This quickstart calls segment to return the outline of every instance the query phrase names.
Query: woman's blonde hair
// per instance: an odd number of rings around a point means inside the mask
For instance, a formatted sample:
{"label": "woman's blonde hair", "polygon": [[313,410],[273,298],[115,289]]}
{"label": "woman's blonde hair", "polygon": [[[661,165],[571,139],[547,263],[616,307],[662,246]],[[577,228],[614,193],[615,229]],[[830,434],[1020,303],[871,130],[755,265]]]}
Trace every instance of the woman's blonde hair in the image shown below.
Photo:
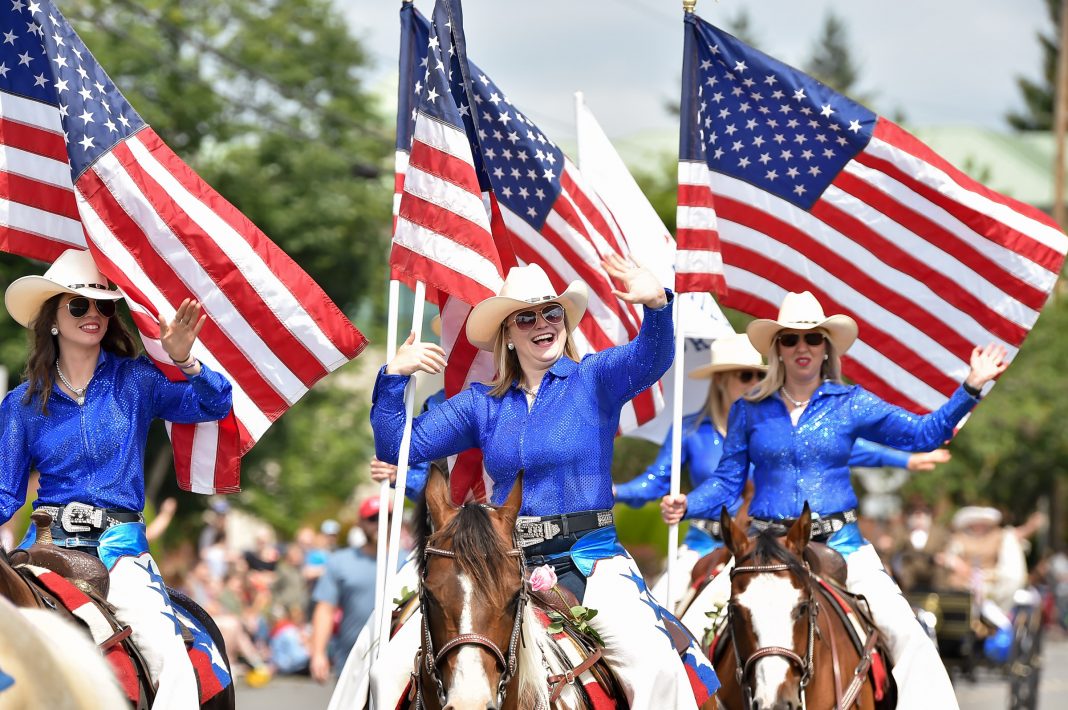
{"label": "woman's blonde hair", "polygon": [[[780,330],[772,340],[772,347],[768,354],[767,360],[768,368],[766,375],[757,388],[743,396],[746,400],[756,402],[761,401],[779,390],[785,383],[785,371],[778,350],[779,346],[778,337]],[[822,329],[814,329],[824,335],[824,344],[826,357],[821,367],[821,379],[838,383],[842,383],[840,356],[829,336],[828,332]]]}
{"label": "woman's blonde hair", "polygon": [[[488,394],[493,397],[500,398],[511,388],[514,382],[520,381],[522,373],[517,354],[514,350],[510,350],[506,347],[505,334],[508,319],[504,319],[500,326],[494,340],[493,353],[496,373],[494,377],[488,384],[491,388]],[[565,341],[563,356],[578,362],[579,358],[578,351],[570,335],[571,329],[568,316],[565,312],[563,337]]]}
{"label": "woman's blonde hair", "polygon": [[[727,379],[735,370],[728,370],[713,373],[710,379],[708,396],[695,422],[695,428],[699,427],[701,422],[706,419],[710,420],[718,431],[725,433],[727,429],[727,421],[730,403],[727,402]],[[739,370],[748,368],[738,368]]]}

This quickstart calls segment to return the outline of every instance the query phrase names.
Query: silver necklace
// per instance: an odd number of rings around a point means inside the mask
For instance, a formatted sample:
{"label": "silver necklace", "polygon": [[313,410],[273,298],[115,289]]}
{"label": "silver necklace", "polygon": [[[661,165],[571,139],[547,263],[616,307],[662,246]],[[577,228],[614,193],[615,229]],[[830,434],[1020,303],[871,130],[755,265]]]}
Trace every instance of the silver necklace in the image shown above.
{"label": "silver necklace", "polygon": [[785,387],[781,387],[780,391],[785,398],[796,408],[804,407],[809,403],[811,398],[803,401],[798,401],[794,399],[786,392]]}
{"label": "silver necklace", "polygon": [[76,395],[75,400],[78,405],[83,405],[85,400],[85,393],[88,386],[88,382],[84,387],[78,388],[73,386],[67,379],[60,368],[58,357],[55,364],[58,376],[63,384]]}
{"label": "silver necklace", "polygon": [[519,389],[531,397],[536,397],[537,393],[540,388],[541,387],[532,389],[522,384],[518,384]]}

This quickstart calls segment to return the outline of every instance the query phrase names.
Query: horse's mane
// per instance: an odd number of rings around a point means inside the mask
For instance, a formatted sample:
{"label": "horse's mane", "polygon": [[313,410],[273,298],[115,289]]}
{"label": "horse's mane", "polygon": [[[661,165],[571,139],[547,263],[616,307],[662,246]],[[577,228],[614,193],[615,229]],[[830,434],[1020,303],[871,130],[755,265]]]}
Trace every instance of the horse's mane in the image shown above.
{"label": "horse's mane", "polygon": [[425,497],[418,505],[416,518],[417,562],[421,577],[425,574],[426,556],[424,552],[426,547],[444,547],[446,542],[451,542],[447,547],[455,553],[455,560],[460,570],[475,582],[476,593],[482,594],[488,602],[503,607],[510,599],[514,590],[506,588],[505,583],[510,577],[509,573],[517,569],[518,561],[508,553],[512,550],[511,541],[499,536],[492,523],[487,505],[470,503],[460,507],[458,513],[440,530],[433,530]]}
{"label": "horse's mane", "polygon": [[804,565],[802,560],[785,547],[776,536],[769,529],[759,532],[753,539],[753,545],[752,558],[754,562],[763,563],[774,560],[787,565],[791,573],[802,578],[807,577],[808,572]]}

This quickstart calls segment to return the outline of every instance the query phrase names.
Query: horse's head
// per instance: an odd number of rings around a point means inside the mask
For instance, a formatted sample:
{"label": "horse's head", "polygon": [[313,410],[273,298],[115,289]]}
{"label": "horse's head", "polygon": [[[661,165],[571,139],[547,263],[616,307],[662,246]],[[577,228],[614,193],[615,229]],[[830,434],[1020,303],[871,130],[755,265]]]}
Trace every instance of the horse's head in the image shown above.
{"label": "horse's head", "polygon": [[772,531],[764,531],[751,540],[723,510],[721,517],[724,542],[734,556],[735,566],[731,573],[730,619],[738,681],[746,700],[746,706],[755,710],[799,710],[804,707],[802,696],[811,676],[816,612],[808,568],[803,561],[803,553],[810,540],[811,518],[807,502],[802,514],[787,531],[785,544],[780,543]]}
{"label": "horse's head", "polygon": [[521,619],[526,598],[520,552],[513,546],[513,533],[522,498],[522,473],[504,504],[498,508],[475,504],[453,507],[447,479],[435,465],[428,476],[425,498],[431,528],[420,542],[421,555],[423,627],[420,687],[424,702],[436,700],[446,710],[499,709],[516,670]]}

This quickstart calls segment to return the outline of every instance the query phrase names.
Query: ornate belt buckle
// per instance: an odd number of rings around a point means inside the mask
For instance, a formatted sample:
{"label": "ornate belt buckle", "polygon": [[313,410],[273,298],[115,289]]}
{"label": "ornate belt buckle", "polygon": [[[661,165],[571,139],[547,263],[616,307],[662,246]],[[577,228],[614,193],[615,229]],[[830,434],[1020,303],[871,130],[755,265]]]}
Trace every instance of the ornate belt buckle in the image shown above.
{"label": "ornate belt buckle", "polygon": [[541,524],[541,533],[543,540],[547,540],[559,535],[562,529],[561,525],[548,521],[543,521]]}
{"label": "ornate belt buckle", "polygon": [[94,528],[103,528],[103,510],[81,503],[74,502],[64,506],[60,521],[63,529],[69,533],[89,532]]}
{"label": "ornate belt buckle", "polygon": [[606,527],[613,524],[613,515],[612,511],[597,511],[597,523],[598,527]]}

